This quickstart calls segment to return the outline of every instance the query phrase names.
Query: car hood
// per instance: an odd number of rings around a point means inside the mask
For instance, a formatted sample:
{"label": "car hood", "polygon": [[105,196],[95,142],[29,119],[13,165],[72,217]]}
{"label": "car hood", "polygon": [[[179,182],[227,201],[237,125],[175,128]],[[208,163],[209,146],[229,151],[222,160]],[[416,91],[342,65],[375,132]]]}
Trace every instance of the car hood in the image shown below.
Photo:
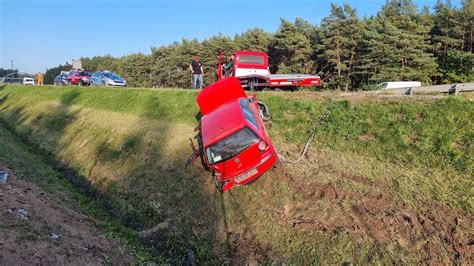
{"label": "car hood", "polygon": [[121,78],[110,78],[106,77],[104,78],[110,81],[119,82],[125,82],[125,80]]}
{"label": "car hood", "polygon": [[238,79],[234,77],[228,77],[212,84],[201,91],[197,98],[197,102],[201,111],[202,115],[206,115],[219,107],[225,104],[242,97],[247,97]]}

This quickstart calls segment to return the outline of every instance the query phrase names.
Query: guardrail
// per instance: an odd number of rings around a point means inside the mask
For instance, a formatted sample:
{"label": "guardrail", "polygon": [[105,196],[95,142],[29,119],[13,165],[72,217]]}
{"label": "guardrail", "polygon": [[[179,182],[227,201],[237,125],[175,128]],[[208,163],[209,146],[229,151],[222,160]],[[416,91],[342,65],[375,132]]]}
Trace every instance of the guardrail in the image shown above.
{"label": "guardrail", "polygon": [[428,94],[431,93],[444,93],[457,94],[463,92],[474,91],[474,83],[458,83],[460,84],[446,85],[434,85],[430,86],[414,87],[395,89],[384,89],[375,92],[382,93],[402,95],[413,95],[416,93]]}

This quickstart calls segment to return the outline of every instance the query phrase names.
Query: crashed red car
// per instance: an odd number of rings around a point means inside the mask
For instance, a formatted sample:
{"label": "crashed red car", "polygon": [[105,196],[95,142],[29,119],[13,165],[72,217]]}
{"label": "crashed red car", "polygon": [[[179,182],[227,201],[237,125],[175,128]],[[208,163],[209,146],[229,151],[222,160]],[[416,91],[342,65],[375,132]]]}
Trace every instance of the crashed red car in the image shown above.
{"label": "crashed red car", "polygon": [[229,77],[219,81],[207,87],[198,95],[197,100],[201,114],[200,122],[197,131],[198,149],[193,148],[195,152],[188,162],[192,163],[199,156],[205,168],[211,171],[216,185],[223,193],[235,186],[247,184],[255,180],[279,162],[277,153],[266,131],[263,120],[269,119],[268,108],[262,103],[257,100],[256,96],[247,96],[242,87],[239,80],[233,77]]}

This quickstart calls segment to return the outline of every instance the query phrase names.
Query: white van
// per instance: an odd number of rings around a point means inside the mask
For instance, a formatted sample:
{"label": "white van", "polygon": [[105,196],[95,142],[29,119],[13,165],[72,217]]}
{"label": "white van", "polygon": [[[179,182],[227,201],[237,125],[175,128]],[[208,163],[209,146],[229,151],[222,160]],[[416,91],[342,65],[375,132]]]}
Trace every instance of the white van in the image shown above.
{"label": "white van", "polygon": [[421,82],[413,81],[399,81],[395,82],[384,82],[377,85],[375,86],[376,90],[385,89],[393,89],[406,88],[419,87],[421,86]]}
{"label": "white van", "polygon": [[25,78],[27,77],[23,78],[23,80],[22,84],[25,85],[34,85],[34,79],[32,78]]}

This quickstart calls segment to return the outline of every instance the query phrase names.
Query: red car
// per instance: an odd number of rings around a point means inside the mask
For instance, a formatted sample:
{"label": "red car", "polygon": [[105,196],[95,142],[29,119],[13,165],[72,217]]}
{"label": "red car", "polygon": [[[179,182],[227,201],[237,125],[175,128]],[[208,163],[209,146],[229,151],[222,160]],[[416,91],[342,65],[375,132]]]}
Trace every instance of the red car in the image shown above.
{"label": "red car", "polygon": [[68,85],[75,85],[86,86],[90,85],[90,81],[91,73],[87,71],[81,70],[73,70],[71,71],[70,71],[67,77]]}
{"label": "red car", "polygon": [[265,105],[257,100],[256,96],[247,97],[238,79],[230,76],[207,87],[198,95],[197,100],[201,113],[200,123],[197,128],[198,132],[197,138],[199,146],[197,151],[192,143],[194,154],[187,163],[191,163],[200,155],[204,167],[212,172],[213,178],[216,185],[223,193],[235,186],[247,184],[255,180],[279,162],[277,153],[267,133],[262,119],[269,119],[268,110]]}

